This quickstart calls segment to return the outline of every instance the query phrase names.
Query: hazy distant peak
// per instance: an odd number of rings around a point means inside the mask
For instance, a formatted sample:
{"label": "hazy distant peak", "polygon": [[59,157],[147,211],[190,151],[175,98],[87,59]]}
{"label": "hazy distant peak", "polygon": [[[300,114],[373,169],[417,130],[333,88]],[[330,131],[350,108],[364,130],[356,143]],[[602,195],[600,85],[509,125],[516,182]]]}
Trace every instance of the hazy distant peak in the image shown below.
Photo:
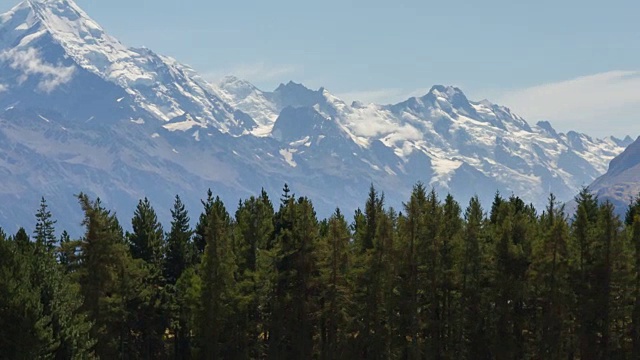
{"label": "hazy distant peak", "polygon": [[546,132],[554,137],[557,137],[558,135],[555,129],[554,129],[549,121],[538,121],[536,124],[538,127],[546,131]]}
{"label": "hazy distant peak", "polygon": [[286,92],[299,91],[313,91],[305,86],[301,83],[297,83],[293,81],[290,81],[285,84],[286,83],[282,83],[273,91],[276,92],[283,92],[288,91]]}
{"label": "hazy distant peak", "polygon": [[241,96],[248,97],[250,93],[255,92],[262,92],[249,82],[232,75],[226,76],[219,81],[217,85],[222,89],[234,92]]}
{"label": "hazy distant peak", "polygon": [[233,75],[226,75],[218,81],[218,84],[221,85],[231,84],[238,83],[243,83],[249,84],[248,82],[241,79]]}
{"label": "hazy distant peak", "polygon": [[427,95],[431,94],[436,95],[442,96],[446,98],[451,98],[455,96],[465,96],[461,89],[457,87],[448,85],[448,86],[436,84],[432,86]]}

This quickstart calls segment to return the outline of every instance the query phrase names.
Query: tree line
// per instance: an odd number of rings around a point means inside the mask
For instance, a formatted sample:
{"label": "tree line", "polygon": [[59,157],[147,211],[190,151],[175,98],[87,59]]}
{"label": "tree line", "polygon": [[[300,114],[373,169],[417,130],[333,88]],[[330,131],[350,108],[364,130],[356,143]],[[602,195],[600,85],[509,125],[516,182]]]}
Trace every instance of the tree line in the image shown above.
{"label": "tree line", "polygon": [[115,214],[85,194],[76,195],[84,214],[84,236],[72,240],[67,233],[55,234],[55,221],[44,199],[36,213],[35,230],[30,234],[22,227],[14,236],[0,232],[0,357],[14,359],[550,359],[640,359],[640,195],[620,219],[611,203],[601,201],[585,187],[576,197],[576,212],[569,217],[552,194],[541,213],[516,196],[504,197],[498,194],[486,212],[476,196],[463,207],[450,194],[443,199],[418,182],[400,212],[385,205],[384,197],[372,186],[363,208],[347,218],[338,208],[328,219],[318,220],[310,199],[293,195],[286,184],[276,207],[265,192],[240,201],[233,214],[209,189],[194,229],[181,198],[176,195],[169,228],[162,227],[149,200],[140,200],[131,219],[131,231],[125,231]]}

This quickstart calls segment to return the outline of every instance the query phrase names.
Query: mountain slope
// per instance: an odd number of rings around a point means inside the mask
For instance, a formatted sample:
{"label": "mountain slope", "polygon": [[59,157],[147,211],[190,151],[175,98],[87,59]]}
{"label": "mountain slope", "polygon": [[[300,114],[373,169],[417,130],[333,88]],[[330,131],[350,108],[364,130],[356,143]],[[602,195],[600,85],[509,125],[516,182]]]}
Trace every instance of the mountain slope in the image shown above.
{"label": "mountain slope", "polygon": [[49,200],[54,213],[60,214],[62,228],[77,229],[81,218],[73,194],[83,191],[100,198],[126,219],[140,197],[148,196],[155,205],[161,218],[166,221],[174,194],[180,194],[192,211],[199,212],[199,201],[209,186],[229,204],[265,188],[275,199],[286,181],[297,194],[312,197],[320,215],[327,215],[338,205],[348,212],[363,204],[370,183],[385,193],[388,204],[400,208],[416,181],[422,181],[442,194],[451,191],[462,203],[475,193],[488,203],[497,189],[507,195],[513,192],[541,206],[550,190],[561,199],[571,198],[577,189],[604,173],[608,162],[621,152],[631,139],[596,139],[574,132],[559,134],[545,121],[532,126],[508,109],[487,101],[471,102],[458,87],[434,86],[427,94],[392,105],[346,103],[326,89],[313,90],[291,81],[268,93],[239,78],[228,77],[216,84],[207,83],[191,68],[146,49],[128,48],[109,35],[71,0],[27,0],[0,16],[0,176],[0,202],[11,205],[0,210],[0,224],[10,231],[19,224],[28,224],[42,194]]}
{"label": "mountain slope", "polygon": [[632,200],[640,194],[640,137],[628,147],[618,156],[611,161],[608,171],[593,182],[588,188],[597,194],[601,200],[609,200],[615,205],[618,212],[623,213],[626,209]]}
{"label": "mountain slope", "polygon": [[[294,83],[282,84],[272,93],[249,90],[246,81],[243,86],[220,86],[226,97],[234,99],[234,104],[255,117],[271,119],[286,106],[306,107],[337,123],[337,129],[358,146],[357,153],[387,152],[383,167],[371,168],[372,172],[386,172],[413,179],[420,179],[442,191],[450,191],[456,194],[472,195],[496,189],[519,194],[540,205],[551,190],[560,198],[570,198],[579,187],[587,184],[605,171],[607,162],[629,145],[630,139],[619,140],[614,138],[596,139],[574,132],[559,135],[547,121],[533,126],[507,108],[486,101],[476,102],[469,101],[459,88],[435,85],[426,95],[389,106],[357,103],[347,104],[323,88],[314,91]],[[428,167],[430,171],[423,171],[420,177],[411,176],[412,170],[422,166],[415,161],[419,156],[423,167]],[[308,134],[301,133],[299,139],[287,139],[291,142],[303,141],[314,129],[308,129]],[[465,180],[469,175],[474,181]]]}
{"label": "mountain slope", "polygon": [[[171,58],[160,56],[145,48],[138,49],[128,48],[109,35],[71,0],[29,0],[18,5],[0,18],[0,26],[3,30],[0,44],[3,48],[2,60],[15,70],[22,71],[24,75],[40,75],[42,79],[36,88],[41,92],[48,93],[58,86],[68,83],[78,69],[83,69],[126,90],[126,97],[139,108],[164,121],[169,121],[185,113],[190,113],[200,126],[212,126],[221,131],[238,135],[256,126],[249,117],[237,111],[216,96],[192,69],[179,64]],[[56,54],[64,58],[56,59]]]}

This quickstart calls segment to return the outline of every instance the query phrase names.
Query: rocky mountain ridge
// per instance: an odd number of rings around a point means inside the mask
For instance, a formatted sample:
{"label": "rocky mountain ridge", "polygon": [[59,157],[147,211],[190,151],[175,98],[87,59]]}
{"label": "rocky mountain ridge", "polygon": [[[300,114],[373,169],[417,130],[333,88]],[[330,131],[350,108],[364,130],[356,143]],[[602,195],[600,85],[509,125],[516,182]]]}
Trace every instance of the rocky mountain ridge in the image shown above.
{"label": "rocky mountain ridge", "polygon": [[127,219],[139,197],[149,196],[163,219],[167,219],[173,195],[180,194],[193,212],[199,212],[199,202],[209,186],[231,206],[238,198],[257,193],[263,186],[276,200],[285,181],[300,195],[310,196],[322,216],[339,206],[348,212],[363,204],[370,183],[385,193],[388,204],[400,208],[416,181],[421,181],[443,194],[450,192],[463,203],[474,194],[489,202],[496,190],[508,195],[512,192],[539,206],[552,191],[561,199],[570,199],[580,186],[587,185],[606,171],[609,161],[622,152],[633,139],[595,138],[575,132],[557,133],[547,121],[532,126],[509,109],[486,101],[471,101],[457,87],[436,85],[426,95],[390,105],[347,103],[324,88],[313,90],[295,82],[284,83],[272,92],[264,91],[241,79],[229,77],[218,83],[209,83],[189,67],[149,49],[127,47],[109,35],[71,0],[27,0],[0,16],[0,175],[0,202],[12,205],[0,210],[0,224],[9,228],[29,222],[41,196],[46,196],[58,217],[77,219],[60,227],[79,227],[79,210],[72,195],[82,190],[101,199]]}

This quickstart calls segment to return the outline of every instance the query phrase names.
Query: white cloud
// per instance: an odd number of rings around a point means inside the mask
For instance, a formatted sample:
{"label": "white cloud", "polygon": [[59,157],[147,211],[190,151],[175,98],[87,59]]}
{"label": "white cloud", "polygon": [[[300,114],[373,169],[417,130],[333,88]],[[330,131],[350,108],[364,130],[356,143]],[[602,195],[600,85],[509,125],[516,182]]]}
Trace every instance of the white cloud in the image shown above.
{"label": "white cloud", "polygon": [[258,63],[243,64],[239,64],[231,68],[206,74],[205,77],[208,81],[216,82],[227,76],[232,75],[244,80],[254,83],[267,82],[275,80],[282,81],[282,78],[300,72],[300,67],[293,65],[273,65],[262,62],[256,62]]}
{"label": "white cloud", "polygon": [[47,63],[40,59],[38,51],[32,47],[24,50],[14,49],[0,53],[0,61],[8,61],[10,67],[17,70],[21,70],[23,74],[17,81],[24,82],[29,76],[36,75],[40,75],[41,79],[38,85],[39,90],[49,93],[60,85],[67,83],[71,80],[75,71],[75,66],[66,67],[59,64],[55,65]]}
{"label": "white cloud", "polygon": [[0,93],[8,90],[8,86],[4,84],[0,83]]}
{"label": "white cloud", "polygon": [[508,106],[531,122],[535,122],[539,120],[550,120],[553,126],[562,131],[573,130],[589,133],[596,136],[614,135],[618,136],[629,135],[633,137],[640,135],[640,71],[611,71],[592,75],[583,76],[573,79],[503,92],[491,100],[502,105]]}
{"label": "white cloud", "polygon": [[391,135],[391,137],[394,141],[398,139],[404,139],[417,140],[422,139],[423,135],[420,131],[410,124],[398,124],[387,121],[383,118],[374,115],[366,118],[366,121],[360,121],[350,124],[355,133],[360,136],[373,137],[382,135],[385,136]]}

